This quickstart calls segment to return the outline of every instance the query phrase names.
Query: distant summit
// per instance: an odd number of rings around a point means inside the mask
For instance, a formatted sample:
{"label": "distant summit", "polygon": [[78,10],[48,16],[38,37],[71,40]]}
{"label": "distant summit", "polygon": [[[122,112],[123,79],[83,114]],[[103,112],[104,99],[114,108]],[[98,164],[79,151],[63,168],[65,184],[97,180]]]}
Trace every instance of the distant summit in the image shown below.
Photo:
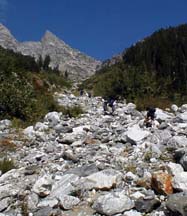
{"label": "distant summit", "polygon": [[18,50],[17,49],[18,43],[16,39],[12,36],[11,32],[4,26],[1,23],[0,26],[0,44],[3,48],[15,50],[14,51]]}
{"label": "distant summit", "polygon": [[0,23],[0,45],[4,48],[13,50],[13,51],[22,53],[23,55],[27,55],[35,57],[36,61],[41,55],[44,60],[46,55],[50,55],[51,61],[50,66],[53,68],[58,67],[60,71],[68,73],[68,77],[73,80],[82,80],[89,77],[95,73],[96,68],[100,66],[101,62],[94,59],[84,54],[77,50],[72,48],[59,38],[51,32],[47,30],[42,38],[40,42],[31,42],[33,41],[25,42],[18,42],[7,28]]}

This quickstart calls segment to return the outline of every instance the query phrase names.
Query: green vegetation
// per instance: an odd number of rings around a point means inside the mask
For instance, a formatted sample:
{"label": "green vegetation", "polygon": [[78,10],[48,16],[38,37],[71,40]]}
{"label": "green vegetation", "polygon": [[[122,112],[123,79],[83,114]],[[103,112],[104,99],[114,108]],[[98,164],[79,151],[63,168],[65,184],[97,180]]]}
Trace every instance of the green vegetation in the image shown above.
{"label": "green vegetation", "polygon": [[130,47],[123,55],[123,60],[111,66],[106,66],[99,71],[92,77],[84,82],[81,87],[86,89],[93,90],[94,94],[106,97],[112,96],[118,98],[125,98],[129,101],[135,101],[140,109],[144,109],[147,105],[150,106],[150,104],[164,108],[168,107],[173,101],[179,104],[184,102],[187,97],[187,25],[182,25],[174,28],[162,29],[150,36]]}
{"label": "green vegetation", "polygon": [[127,164],[124,168],[124,170],[127,172],[133,172],[131,173],[136,174],[136,168],[137,168],[136,164],[132,163]]}
{"label": "green vegetation", "polygon": [[0,169],[2,173],[3,174],[9,171],[10,170],[15,168],[14,161],[7,158],[5,158],[1,161],[0,162]]}
{"label": "green vegetation", "polygon": [[52,111],[58,111],[58,106],[53,98],[53,91],[57,89],[57,88],[70,87],[69,82],[62,77],[57,69],[49,69],[50,57],[46,56],[44,60],[40,57],[37,63],[33,58],[29,56],[24,56],[18,53],[17,54],[10,50],[6,50],[0,47],[0,119],[8,118],[9,119],[19,119],[24,126],[35,122],[41,119],[47,112]]}
{"label": "green vegetation", "polygon": [[74,117],[74,118],[78,117],[82,114],[84,113],[84,112],[81,106],[77,105],[78,106],[68,107],[63,107],[63,106],[59,108],[61,112],[65,115],[66,115],[71,118]]}
{"label": "green vegetation", "polygon": [[146,151],[144,155],[144,161],[146,162],[150,162],[150,160],[152,157],[152,152],[150,151]]}

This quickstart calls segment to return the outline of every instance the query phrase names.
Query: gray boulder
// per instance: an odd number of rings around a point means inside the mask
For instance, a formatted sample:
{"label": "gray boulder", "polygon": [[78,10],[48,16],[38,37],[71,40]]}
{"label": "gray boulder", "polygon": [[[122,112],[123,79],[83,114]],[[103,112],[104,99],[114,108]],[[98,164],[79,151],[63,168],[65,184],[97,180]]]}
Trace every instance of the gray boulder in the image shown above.
{"label": "gray boulder", "polygon": [[0,212],[1,212],[6,209],[7,209],[7,208],[11,202],[11,201],[10,197],[6,197],[8,198],[5,198],[1,200],[0,201]]}
{"label": "gray boulder", "polygon": [[124,212],[125,210],[129,210],[133,208],[134,206],[134,204],[132,200],[127,196],[126,196],[124,192],[122,191],[123,192],[119,192],[109,193],[105,195],[99,197],[94,203],[92,207],[98,212],[98,213],[110,216],[115,215],[115,214]]}
{"label": "gray boulder", "polygon": [[154,210],[155,209],[157,209],[160,205],[161,204],[159,200],[155,199],[147,199],[141,198],[135,201],[135,207],[139,212],[148,213]]}
{"label": "gray boulder", "polygon": [[128,129],[126,133],[127,139],[127,141],[133,144],[137,144],[150,135],[150,132],[148,131],[143,130],[138,126],[140,125],[134,125],[134,126]]}
{"label": "gray boulder", "polygon": [[186,216],[187,214],[187,194],[185,193],[176,193],[178,194],[173,194],[169,196],[167,201],[166,202],[166,206],[169,211],[170,214],[168,215],[175,216],[179,215],[182,216]]}
{"label": "gray boulder", "polygon": [[44,197],[49,195],[51,190],[53,181],[52,180],[51,176],[47,175],[42,176],[44,177],[39,178],[36,182],[33,187],[33,191],[41,197]]}
{"label": "gray boulder", "polygon": [[54,183],[56,184],[53,184],[51,193],[50,194],[50,198],[55,198],[59,199],[59,197],[62,197],[64,195],[69,195],[73,192],[75,191],[75,186],[73,184],[80,178],[76,175],[72,174],[67,174],[65,175],[61,176],[59,180]]}
{"label": "gray boulder", "polygon": [[76,197],[68,195],[64,195],[60,197],[59,196],[60,203],[60,207],[66,210],[73,209],[80,201],[80,199]]}
{"label": "gray boulder", "polygon": [[89,165],[85,165],[80,167],[72,168],[74,169],[69,169],[69,170],[64,173],[66,174],[74,174],[81,177],[85,177],[90,175],[99,171],[96,165],[95,164],[91,164]]}
{"label": "gray boulder", "polygon": [[79,187],[84,188],[89,190],[94,189],[108,189],[106,190],[110,189],[115,186],[120,182],[122,178],[122,174],[118,171],[111,169],[107,169],[96,173],[94,173],[86,177],[81,179],[79,183]]}
{"label": "gray boulder", "polygon": [[176,173],[174,177],[173,176],[172,184],[173,188],[178,191],[181,192],[187,192],[187,172],[179,172],[181,173]]}

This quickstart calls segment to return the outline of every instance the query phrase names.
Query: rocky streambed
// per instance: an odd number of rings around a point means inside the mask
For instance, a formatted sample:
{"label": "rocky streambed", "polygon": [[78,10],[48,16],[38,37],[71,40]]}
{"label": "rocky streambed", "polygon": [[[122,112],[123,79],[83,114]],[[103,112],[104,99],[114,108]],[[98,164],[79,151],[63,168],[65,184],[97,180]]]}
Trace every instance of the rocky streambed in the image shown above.
{"label": "rocky streambed", "polygon": [[[85,112],[78,118],[70,118],[60,113],[54,112],[48,113],[42,121],[19,132],[12,128],[9,120],[0,121],[0,139],[1,161],[5,155],[15,162],[16,168],[0,175],[0,216],[62,216],[98,216],[102,215],[129,216],[167,216],[187,215],[187,104],[180,107],[174,105],[166,111],[156,108],[156,119],[159,123],[158,127],[148,128],[143,127],[144,117],[146,113],[137,111],[135,104],[122,102],[116,103],[116,109],[113,115],[104,115],[102,98],[75,97],[71,94],[56,94],[59,104],[67,106],[81,105]],[[13,147],[12,151],[6,151],[9,145]]]}

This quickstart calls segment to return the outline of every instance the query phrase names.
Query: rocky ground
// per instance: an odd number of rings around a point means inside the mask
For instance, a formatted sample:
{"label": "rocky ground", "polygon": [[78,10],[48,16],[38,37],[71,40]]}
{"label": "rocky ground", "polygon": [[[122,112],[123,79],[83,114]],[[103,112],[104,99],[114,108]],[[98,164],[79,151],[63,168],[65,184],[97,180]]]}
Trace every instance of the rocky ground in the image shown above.
{"label": "rocky ground", "polygon": [[145,128],[143,124],[145,113],[137,111],[135,104],[122,102],[116,104],[116,112],[112,115],[104,115],[101,98],[76,97],[71,94],[57,94],[58,102],[64,105],[81,105],[86,112],[78,118],[70,118],[60,113],[53,112],[46,115],[43,121],[27,128],[22,131],[16,131],[11,126],[11,122],[7,120],[0,121],[0,137],[1,159],[6,155],[14,161],[16,168],[0,175],[0,216],[61,216],[98,216],[102,215],[129,216],[139,216],[143,215],[156,216],[168,216],[187,215],[187,120],[187,104],[180,107],[173,105],[167,112],[157,108],[156,113],[156,118],[159,123],[158,127]]}

